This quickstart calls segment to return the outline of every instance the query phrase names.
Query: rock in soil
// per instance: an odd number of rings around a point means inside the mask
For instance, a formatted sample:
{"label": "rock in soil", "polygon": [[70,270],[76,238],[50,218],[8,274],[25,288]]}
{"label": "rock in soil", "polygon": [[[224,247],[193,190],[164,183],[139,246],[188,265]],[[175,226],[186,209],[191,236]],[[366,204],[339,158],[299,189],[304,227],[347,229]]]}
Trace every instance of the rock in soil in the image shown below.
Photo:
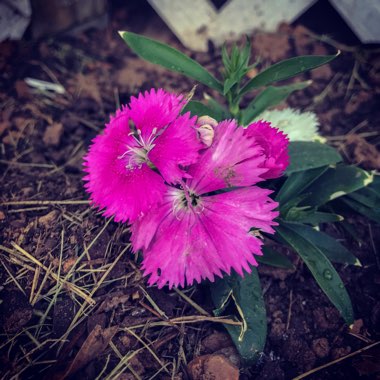
{"label": "rock in soil", "polygon": [[57,146],[60,144],[60,140],[63,133],[63,125],[60,123],[53,123],[53,124],[47,127],[43,136],[43,141],[46,145],[51,146]]}
{"label": "rock in soil", "polygon": [[323,358],[329,355],[330,349],[328,340],[325,338],[321,338],[313,340],[312,344],[312,348],[317,357],[322,358]]}
{"label": "rock in soil", "polygon": [[206,353],[213,353],[221,349],[223,349],[229,347],[233,345],[233,343],[230,337],[227,333],[216,331],[202,340],[202,351]]}
{"label": "rock in soil", "polygon": [[198,357],[191,361],[188,366],[188,370],[191,380],[211,380],[215,379],[232,380],[239,380],[239,369],[235,366],[224,356],[219,354],[217,355],[206,355]]}

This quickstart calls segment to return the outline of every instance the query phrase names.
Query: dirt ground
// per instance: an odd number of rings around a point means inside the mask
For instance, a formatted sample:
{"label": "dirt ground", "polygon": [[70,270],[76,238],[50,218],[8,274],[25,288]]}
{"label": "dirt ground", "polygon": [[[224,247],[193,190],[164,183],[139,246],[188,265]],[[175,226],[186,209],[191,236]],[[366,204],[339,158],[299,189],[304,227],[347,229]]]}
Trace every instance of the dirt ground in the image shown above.
{"label": "dirt ground", "polygon": [[[205,285],[172,291],[148,287],[139,270],[139,262],[130,250],[128,226],[107,220],[89,207],[83,186],[82,158],[91,140],[101,129],[118,106],[129,101],[130,96],[153,87],[186,93],[193,87],[192,81],[140,60],[123,43],[116,32],[121,29],[143,33],[169,43],[187,53],[216,74],[222,65],[219,51],[211,46],[208,54],[186,51],[152,10],[140,11],[123,7],[114,10],[106,30],[90,30],[74,35],[64,35],[37,41],[5,42],[0,44],[0,155],[1,196],[0,201],[0,300],[0,364],[2,379],[190,379],[195,366],[188,363],[202,355],[217,355],[222,380],[232,365],[240,368],[240,379],[290,379],[327,363],[338,362],[307,376],[308,379],[380,379],[380,345],[355,353],[380,340],[380,228],[360,217],[345,215],[355,231],[354,237],[340,226],[329,227],[329,232],[352,250],[362,263],[362,267],[337,266],[352,299],[356,318],[353,328],[349,329],[314,281],[309,271],[292,253],[288,252],[296,267],[295,271],[276,269],[262,265],[259,269],[268,315],[268,341],[263,355],[254,367],[244,367],[220,320],[212,317],[212,304]],[[259,69],[290,56],[309,54],[326,54],[341,49],[342,55],[332,63],[293,80],[313,79],[313,85],[291,96],[286,104],[299,109],[316,111],[321,123],[321,133],[340,150],[346,160],[368,169],[380,169],[379,135],[380,111],[380,62],[379,49],[338,42],[317,35],[301,24],[294,26],[282,25],[276,33],[257,33],[252,36],[253,53],[262,57]],[[27,77],[60,83],[65,93],[32,90],[23,80]],[[201,99],[204,88],[199,84],[195,97]],[[198,379],[213,379],[204,372]],[[204,363],[198,368],[207,372]]]}

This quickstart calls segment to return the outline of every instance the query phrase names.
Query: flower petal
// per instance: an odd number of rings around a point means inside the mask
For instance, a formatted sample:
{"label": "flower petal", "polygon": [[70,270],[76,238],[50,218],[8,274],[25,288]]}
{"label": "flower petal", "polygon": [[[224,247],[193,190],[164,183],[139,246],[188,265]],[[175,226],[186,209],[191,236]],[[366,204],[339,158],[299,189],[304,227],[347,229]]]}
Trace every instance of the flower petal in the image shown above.
{"label": "flower petal", "polygon": [[151,89],[149,93],[147,90],[144,94],[140,93],[138,97],[131,97],[129,106],[130,108],[130,117],[134,123],[137,129],[140,129],[144,139],[148,139],[151,135],[154,129],[160,130],[176,119],[185,104],[183,96],[170,93],[167,92],[162,89]]}
{"label": "flower petal", "polygon": [[229,274],[232,268],[239,274],[243,276],[243,270],[250,272],[250,265],[258,265],[253,254],[260,255],[262,242],[249,231],[252,227],[260,229],[269,233],[273,232],[272,226],[276,224],[273,220],[279,213],[272,210],[278,205],[268,197],[270,191],[256,187],[250,187],[202,198],[197,208],[178,208],[170,191],[165,196],[165,201],[157,208],[138,220],[132,227],[132,243],[134,250],[143,249],[144,257],[143,264],[144,274],[150,276],[149,284],[157,283],[160,288],[168,283],[169,287],[191,285],[194,281],[198,282],[206,278],[213,282],[216,275],[221,277],[223,271]]}
{"label": "flower petal", "polygon": [[236,122],[232,120],[225,120],[215,127],[215,133],[214,140],[210,148],[205,150],[196,164],[189,167],[189,173],[193,178],[187,183],[191,189],[198,194],[214,191],[235,186],[250,186],[262,180],[260,177],[267,169],[261,167],[265,159],[261,146],[257,144],[255,140],[245,135],[244,129],[237,126]]}
{"label": "flower petal", "polygon": [[115,221],[132,221],[162,200],[165,190],[164,179],[144,164],[132,170],[127,168],[128,158],[122,157],[128,146],[134,143],[133,138],[129,135],[128,112],[123,110],[116,115],[107,126],[103,134],[97,136],[84,159],[84,169],[88,174],[83,178],[86,182],[85,187],[90,196],[93,203],[101,209],[105,209],[104,216],[115,215]]}
{"label": "flower petal", "polygon": [[281,176],[289,164],[288,147],[289,142],[287,136],[277,128],[273,128],[270,123],[261,120],[250,124],[245,130],[245,135],[254,138],[263,149],[266,158],[265,163],[261,166],[268,169],[265,173],[262,174],[262,178],[267,179],[276,178]]}
{"label": "flower petal", "polygon": [[190,112],[180,116],[175,120],[158,136],[154,142],[155,145],[149,154],[149,158],[159,171],[168,183],[178,183],[186,174],[179,166],[187,166],[197,161],[199,154],[199,150],[203,147],[198,139],[195,127],[196,117],[190,118]]}

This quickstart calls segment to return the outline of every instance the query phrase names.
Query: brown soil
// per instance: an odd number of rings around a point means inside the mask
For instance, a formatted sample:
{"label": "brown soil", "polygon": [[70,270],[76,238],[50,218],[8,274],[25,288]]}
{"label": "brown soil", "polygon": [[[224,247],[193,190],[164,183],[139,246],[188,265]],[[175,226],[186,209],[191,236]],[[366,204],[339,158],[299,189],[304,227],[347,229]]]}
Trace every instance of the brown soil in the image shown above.
{"label": "brown soil", "polygon": [[[188,379],[193,369],[187,364],[201,355],[211,355],[197,361],[199,367],[210,369],[224,365],[236,376],[235,368],[240,368],[240,379],[289,379],[379,341],[380,331],[380,277],[379,228],[362,218],[348,215],[355,228],[356,236],[352,237],[339,226],[329,227],[329,231],[351,249],[360,260],[364,267],[337,266],[354,304],[356,321],[351,331],[321,291],[305,266],[289,252],[297,267],[297,271],[286,271],[263,266],[259,268],[268,314],[268,339],[264,354],[254,367],[245,369],[221,323],[203,315],[212,315],[212,305],[205,284],[182,291],[194,301],[187,301],[179,292],[148,288],[138,269],[138,260],[130,251],[128,226],[107,221],[84,202],[87,198],[82,181],[82,158],[92,138],[98,133],[119,104],[128,102],[130,96],[152,87],[187,93],[194,86],[192,81],[137,59],[118,36],[117,30],[126,29],[152,36],[186,51],[153,12],[142,14],[128,8],[115,10],[107,30],[90,30],[74,36],[61,36],[36,42],[0,43],[0,102],[2,111],[0,120],[1,184],[0,225],[1,230],[0,275],[1,323],[0,358],[2,378],[86,379],[105,378],[111,373],[120,379]],[[380,169],[380,154],[376,147],[379,143],[380,56],[373,50],[334,43],[322,43],[303,26],[292,27],[283,25],[276,34],[260,33],[253,36],[253,53],[262,57],[260,69],[277,60],[296,55],[333,53],[337,48],[342,50],[341,58],[296,80],[314,79],[312,86],[290,97],[288,104],[299,109],[315,111],[320,117],[322,135],[336,137],[329,140],[340,149],[347,161],[360,164],[367,169]],[[379,345],[310,375],[309,379],[379,379]],[[23,81],[27,77],[62,83],[66,94],[35,92]],[[186,52],[216,73],[220,68],[221,58],[211,46],[208,54]],[[195,97],[201,99],[204,88],[199,85]]]}

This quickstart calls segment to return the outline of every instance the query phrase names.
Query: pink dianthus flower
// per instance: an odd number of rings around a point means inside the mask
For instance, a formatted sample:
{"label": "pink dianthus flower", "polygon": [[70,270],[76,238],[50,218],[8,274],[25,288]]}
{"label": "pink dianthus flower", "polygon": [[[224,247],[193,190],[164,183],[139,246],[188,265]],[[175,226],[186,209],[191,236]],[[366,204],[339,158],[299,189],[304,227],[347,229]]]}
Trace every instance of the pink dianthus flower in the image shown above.
{"label": "pink dianthus flower", "polygon": [[245,129],[245,135],[249,137],[253,137],[262,148],[265,159],[264,163],[260,167],[268,169],[261,177],[265,179],[273,179],[281,176],[289,164],[288,147],[289,142],[287,136],[277,128],[272,127],[270,123],[262,120],[249,124],[249,126]]}
{"label": "pink dianthus flower", "polygon": [[201,145],[197,137],[195,128],[196,118],[191,118],[189,113],[180,116],[180,112],[186,103],[182,97],[161,90],[152,90],[131,99],[130,104],[117,111],[116,115],[112,118],[102,134],[95,138],[84,159],[86,188],[93,204],[104,210],[104,216],[115,216],[115,221],[132,222],[138,217],[145,214],[150,208],[158,204],[163,200],[166,190],[166,184],[177,184],[186,174],[183,167],[196,162]]}
{"label": "pink dianthus flower", "polygon": [[268,196],[272,191],[251,185],[263,180],[268,169],[265,164],[268,158],[263,147],[254,136],[249,135],[243,128],[239,128],[234,121],[224,121],[216,126],[214,139],[209,148],[205,149],[197,162],[189,166],[187,179],[183,180],[181,187],[166,186],[164,201],[148,213],[135,221],[131,228],[132,236],[131,240],[134,251],[142,250],[144,257],[142,267],[145,275],[149,276],[149,284],[157,283],[159,289],[168,283],[170,287],[190,285],[195,281],[199,282],[204,278],[214,282],[215,276],[222,276],[223,272],[230,274],[232,268],[242,277],[243,271],[250,272],[250,265],[256,266],[257,262],[254,255],[262,255],[261,249],[262,241],[253,233],[253,229],[273,234],[274,218],[278,216],[278,212],[273,210],[279,205]]}

